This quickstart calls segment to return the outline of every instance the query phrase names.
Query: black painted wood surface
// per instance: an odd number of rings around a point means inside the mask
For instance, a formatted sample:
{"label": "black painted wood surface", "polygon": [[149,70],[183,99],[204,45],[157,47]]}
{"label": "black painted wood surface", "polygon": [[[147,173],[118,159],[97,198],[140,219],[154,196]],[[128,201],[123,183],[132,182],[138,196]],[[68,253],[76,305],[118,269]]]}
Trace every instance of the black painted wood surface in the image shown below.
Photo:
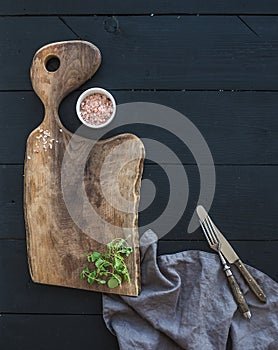
{"label": "black painted wood surface", "polygon": [[66,0],[68,1],[59,0],[41,3],[34,0],[17,0],[16,3],[8,2],[3,3],[1,7],[0,14],[7,15],[50,15],[65,14],[69,15],[122,14],[128,15],[133,14],[169,14],[176,13],[180,14],[184,13],[189,14],[225,14],[229,13],[238,14],[244,13],[249,14],[269,14],[278,13],[278,3],[274,0],[267,0],[263,1],[255,0],[242,0],[230,1],[208,0],[190,0],[186,1],[174,0],[155,0],[151,1],[143,0],[139,2],[116,2],[112,0],[104,0],[100,2],[93,2],[89,0],[84,0],[79,3],[74,0]]}
{"label": "black painted wood surface", "polygon": [[50,42],[71,39],[82,39],[90,41],[100,47],[103,55],[103,62],[94,79],[83,86],[101,85],[113,89],[214,90],[277,90],[278,80],[274,78],[278,73],[277,57],[278,53],[278,21],[276,16],[202,16],[170,15],[168,16],[79,16],[72,17],[54,16],[0,17],[0,30],[2,34],[0,41],[2,52],[0,58],[0,65],[5,67],[0,82],[0,90],[23,90],[30,89],[29,68],[33,54],[39,47]]}
{"label": "black painted wood surface", "polygon": [[[0,9],[0,69],[0,185],[2,189],[0,203],[0,348],[5,350],[30,349],[75,349],[79,347],[93,347],[99,349],[118,349],[116,338],[106,329],[102,319],[101,294],[32,283],[27,267],[26,247],[22,205],[23,161],[26,137],[41,121],[43,114],[42,105],[32,90],[29,79],[29,68],[34,52],[46,43],[79,38],[91,41],[98,45],[103,55],[103,63],[95,78],[65,99],[60,108],[61,119],[68,130],[75,131],[80,125],[74,111],[75,102],[80,92],[89,87],[98,85],[111,90],[118,103],[142,101],[164,104],[181,112],[197,126],[207,141],[215,161],[217,178],[215,198],[211,210],[211,215],[235,247],[244,262],[254,266],[278,281],[277,257],[278,239],[276,219],[278,208],[277,192],[278,188],[278,63],[278,1],[203,1],[143,1],[118,2],[107,0],[99,2],[85,1],[81,2],[71,1],[40,2],[32,0],[3,2]],[[190,187],[189,203],[184,215],[171,232],[159,241],[159,255],[190,249],[210,251],[199,229],[190,235],[184,233],[195,207],[199,191],[199,180],[197,167],[191,154],[175,136],[158,128],[131,124],[114,132],[130,131],[141,137],[151,137],[167,145],[180,157],[180,164],[171,164],[172,168],[184,166],[188,176]],[[145,226],[164,210],[169,194],[169,184],[160,167],[146,159],[143,178],[153,181],[158,192],[152,206],[140,213],[139,223]],[[142,186],[142,196],[148,200],[151,195]]]}

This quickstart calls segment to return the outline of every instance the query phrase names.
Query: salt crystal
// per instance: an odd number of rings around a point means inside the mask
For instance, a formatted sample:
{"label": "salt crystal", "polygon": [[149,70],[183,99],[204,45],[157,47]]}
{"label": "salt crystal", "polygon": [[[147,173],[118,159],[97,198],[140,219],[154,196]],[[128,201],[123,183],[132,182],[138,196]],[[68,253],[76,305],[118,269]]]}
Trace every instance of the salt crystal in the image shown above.
{"label": "salt crystal", "polygon": [[95,125],[99,125],[103,124],[108,121],[113,113],[113,103],[105,94],[96,93],[86,97],[81,103],[80,107],[80,112],[82,119],[90,124]]}

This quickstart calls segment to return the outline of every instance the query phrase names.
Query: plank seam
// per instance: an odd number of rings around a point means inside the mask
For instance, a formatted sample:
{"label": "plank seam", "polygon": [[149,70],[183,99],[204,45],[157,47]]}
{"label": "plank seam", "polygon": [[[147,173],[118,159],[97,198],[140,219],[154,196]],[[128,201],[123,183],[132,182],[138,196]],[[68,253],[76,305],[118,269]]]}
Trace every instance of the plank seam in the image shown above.
{"label": "plank seam", "polygon": [[[238,93],[248,93],[252,92],[256,93],[277,93],[278,89],[165,89],[161,88],[156,89],[152,88],[148,89],[136,88],[111,88],[107,87],[110,91],[123,92],[214,92],[223,93],[227,92]],[[20,92],[29,93],[33,93],[35,92],[31,89],[17,89],[19,90],[11,89],[0,89],[0,93],[16,93]],[[73,91],[75,92],[79,92],[84,91],[87,89],[85,88],[79,88],[75,90]]]}
{"label": "plank seam", "polygon": [[183,12],[161,13],[155,13],[150,12],[142,13],[98,13],[91,14],[85,13],[76,14],[62,13],[55,13],[47,14],[49,13],[33,14],[13,14],[9,13],[1,14],[0,18],[11,17],[57,17],[61,16],[66,17],[110,17],[114,16],[125,17],[168,17],[173,16],[173,17],[177,16],[192,17],[210,17],[215,16],[220,17],[236,17],[240,16],[253,17],[278,17],[278,10],[277,12],[255,13],[233,12],[227,13],[223,13],[219,12],[211,13]]}
{"label": "plank seam", "polygon": [[71,28],[71,27],[63,18],[59,16],[60,17],[58,17],[61,22],[77,37],[77,39],[83,40],[79,34],[72,29],[74,28]]}
{"label": "plank seam", "polygon": [[11,315],[15,316],[20,315],[33,316],[82,316],[86,317],[89,316],[93,316],[102,317],[103,314],[101,313],[90,313],[86,314],[78,313],[74,314],[76,313],[30,313],[22,312],[24,313],[12,312],[8,312],[4,311],[6,312],[0,312],[0,316]]}
{"label": "plank seam", "polygon": [[247,27],[249,31],[250,31],[254,34],[259,38],[261,39],[261,38],[257,32],[252,28],[251,27],[251,26],[246,23],[241,16],[237,16],[239,20],[243,23],[245,27]]}

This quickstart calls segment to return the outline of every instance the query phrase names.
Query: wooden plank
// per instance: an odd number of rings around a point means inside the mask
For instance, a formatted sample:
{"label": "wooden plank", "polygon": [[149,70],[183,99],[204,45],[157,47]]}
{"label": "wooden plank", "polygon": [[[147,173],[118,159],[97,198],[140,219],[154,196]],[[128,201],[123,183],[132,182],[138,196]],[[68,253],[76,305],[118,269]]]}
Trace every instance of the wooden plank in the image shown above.
{"label": "wooden plank", "polygon": [[28,313],[49,313],[72,314],[101,314],[101,294],[97,292],[91,292],[69,288],[59,287],[33,283],[30,276],[28,268],[26,246],[25,241],[8,241],[2,240],[0,243],[0,258],[1,262],[0,267],[1,274],[3,274],[3,279],[2,283],[5,288],[1,288],[0,292],[1,296],[0,307],[1,313],[9,312]]}
{"label": "wooden plank", "polygon": [[104,86],[110,89],[187,89],[208,90],[212,89],[243,90],[277,90],[278,82],[274,78],[278,73],[277,59],[278,51],[278,22],[275,16],[250,17],[222,16],[122,16],[115,17],[94,16],[83,16],[79,17],[64,17],[60,19],[56,17],[1,17],[0,22],[2,53],[0,57],[0,63],[3,67],[0,85],[0,90],[18,90],[31,89],[28,77],[31,57],[42,44],[55,41],[81,38],[92,42],[98,46],[103,55],[103,64],[97,75],[86,86]]}
{"label": "wooden plank", "polygon": [[0,224],[2,233],[1,238],[7,238],[12,232],[11,236],[15,238],[23,238],[25,235],[25,228],[23,212],[23,166],[8,166],[4,165],[0,167],[0,183],[2,190],[2,194],[0,202],[0,208],[1,206],[0,215]]}
{"label": "wooden plank", "polygon": [[0,28],[3,34],[0,40],[2,50],[0,58],[0,63],[6,68],[1,71],[0,84],[0,90],[12,90],[31,89],[31,84],[29,76],[29,72],[33,56],[37,50],[45,44],[52,42],[66,40],[71,40],[76,39],[76,35],[69,30],[58,18],[45,17],[27,18],[9,17],[5,18],[1,17],[0,20]]}
{"label": "wooden plank", "polygon": [[117,338],[111,334],[106,327],[101,316],[90,316],[42,315],[1,315],[0,320],[0,326],[1,332],[0,345],[1,349],[12,350],[21,348],[28,349],[53,350],[66,349],[70,350],[82,348],[92,348],[92,344],[94,349],[101,349],[118,350]]}
{"label": "wooden plank", "polygon": [[278,14],[278,6],[276,0],[257,1],[259,0],[241,0],[229,2],[221,2],[217,0],[196,0],[184,1],[174,0],[170,2],[166,0],[143,1],[130,1],[126,3],[109,0],[105,0],[101,2],[92,2],[88,0],[83,0],[80,4],[73,0],[64,1],[60,0],[54,2],[43,3],[39,3],[34,0],[17,0],[15,3],[7,2],[2,5],[0,15],[46,15],[69,14],[73,15],[106,14],[156,14],[179,13],[202,14],[229,14],[233,13],[238,14],[244,13],[257,14]]}
{"label": "wooden plank", "polygon": [[[218,164],[278,164],[278,140],[277,136],[278,128],[277,116],[278,102],[277,93],[269,92],[203,92],[125,91],[112,91],[118,104],[130,102],[151,102],[165,105],[177,110],[189,118],[199,129],[205,138],[213,155],[214,161]],[[25,144],[28,134],[42,121],[43,111],[42,105],[33,92],[1,92],[0,97],[0,114],[6,116],[0,131],[0,163],[8,164],[22,163],[24,158]],[[123,127],[110,133],[111,137],[121,132],[132,132],[139,136],[158,140],[173,150],[180,158],[184,164],[195,163],[191,153],[177,137],[161,128],[145,126],[138,124],[129,125],[125,123]],[[60,110],[60,117],[66,128],[73,132],[81,125],[75,113],[75,103],[81,91],[71,94],[62,104]],[[130,115],[130,124],[138,122],[135,115]],[[90,131],[90,136],[94,138],[94,131]]]}
{"label": "wooden plank", "polygon": [[[36,284],[31,281],[27,266],[26,249],[24,241],[16,241],[0,240],[0,264],[1,282],[4,287],[0,289],[0,309],[1,313],[21,313],[44,314],[96,314],[101,315],[102,311],[101,298],[101,294],[96,292],[90,292],[67,288]],[[232,241],[233,245],[241,256],[242,260],[266,273],[275,280],[278,281],[278,274],[277,267],[273,262],[276,258],[278,246],[278,241],[254,241],[250,242],[244,241]],[[211,253],[206,241],[159,241],[159,254],[170,254],[186,250],[203,250]]]}
{"label": "wooden plank", "polygon": [[[211,214],[219,226],[227,235],[228,239],[247,240],[277,240],[277,227],[275,219],[278,210],[277,191],[278,166],[216,166],[216,172],[217,182],[213,205],[211,209]],[[22,203],[22,166],[0,166],[0,180],[1,188],[6,188],[2,193],[0,205],[1,238],[21,239],[25,238]],[[145,165],[143,179],[150,179],[156,187],[156,196],[142,182],[141,197],[139,211],[144,203],[150,203],[154,200],[151,206],[139,213],[139,226],[152,227],[151,223],[161,215],[168,202],[169,188],[168,178],[158,165]],[[200,189],[199,180],[199,174],[196,166],[184,166],[188,176],[190,196],[187,207],[181,219],[172,230],[164,239],[180,239],[184,240],[203,239],[200,229],[193,234],[185,234],[188,224],[197,202]]]}

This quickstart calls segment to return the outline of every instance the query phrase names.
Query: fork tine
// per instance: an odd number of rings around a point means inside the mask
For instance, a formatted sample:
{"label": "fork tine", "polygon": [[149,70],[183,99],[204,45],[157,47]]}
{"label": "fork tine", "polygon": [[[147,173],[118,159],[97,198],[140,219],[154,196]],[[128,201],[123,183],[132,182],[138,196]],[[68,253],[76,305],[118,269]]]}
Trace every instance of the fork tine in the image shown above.
{"label": "fork tine", "polygon": [[209,226],[209,231],[210,231],[213,242],[214,243],[216,244],[220,242],[219,241],[217,235],[216,236],[214,225],[210,217],[208,215],[207,218],[205,220],[207,223],[208,228]]}
{"label": "fork tine", "polygon": [[215,244],[210,228],[207,223],[206,220],[204,220],[201,225],[202,225],[202,227],[205,233],[206,238],[208,241],[210,245],[211,246]]}
{"label": "fork tine", "polygon": [[206,239],[207,239],[208,243],[210,244],[208,245],[212,245],[211,237],[210,236],[208,232],[206,227],[205,226],[204,222],[200,221],[200,224]]}

